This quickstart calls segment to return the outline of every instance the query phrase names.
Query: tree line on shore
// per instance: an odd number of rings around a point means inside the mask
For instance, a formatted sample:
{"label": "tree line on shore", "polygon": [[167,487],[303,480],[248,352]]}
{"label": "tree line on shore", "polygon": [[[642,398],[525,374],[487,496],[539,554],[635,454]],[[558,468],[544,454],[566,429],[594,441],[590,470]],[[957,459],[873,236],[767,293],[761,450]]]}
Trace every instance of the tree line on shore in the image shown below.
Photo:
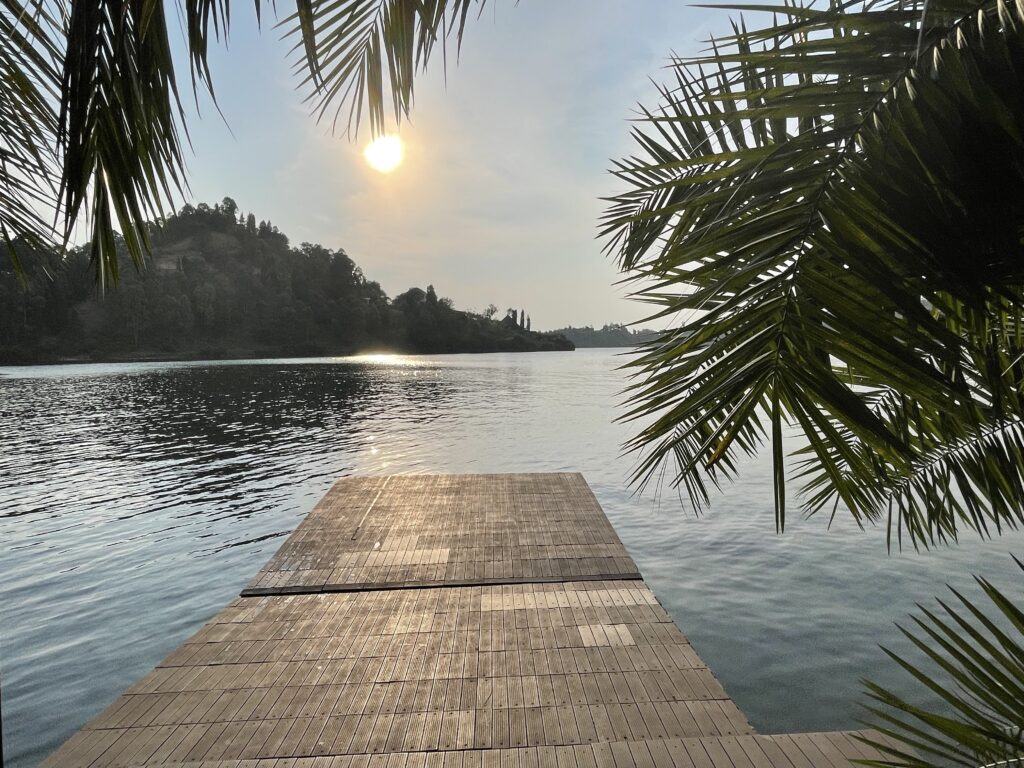
{"label": "tree line on shore", "polygon": [[558,329],[552,332],[565,336],[578,348],[585,347],[633,347],[656,339],[659,332],[648,329],[632,329],[623,324],[606,324],[600,328],[590,326],[576,327],[570,326]]}
{"label": "tree line on shore", "polygon": [[118,287],[100,296],[87,249],[37,254],[23,262],[34,265],[23,278],[7,263],[0,270],[0,362],[38,362],[68,360],[135,359],[345,354],[375,349],[422,353],[571,350],[574,346],[561,334],[531,332],[517,323],[501,322],[488,315],[456,310],[450,299],[439,297],[433,286],[415,287],[391,299],[377,282],[368,279],[345,251],[308,243],[291,248],[287,237],[270,222],[241,214],[231,197],[215,205],[186,206],[152,229],[153,252],[144,270],[135,270],[127,254],[121,254]]}

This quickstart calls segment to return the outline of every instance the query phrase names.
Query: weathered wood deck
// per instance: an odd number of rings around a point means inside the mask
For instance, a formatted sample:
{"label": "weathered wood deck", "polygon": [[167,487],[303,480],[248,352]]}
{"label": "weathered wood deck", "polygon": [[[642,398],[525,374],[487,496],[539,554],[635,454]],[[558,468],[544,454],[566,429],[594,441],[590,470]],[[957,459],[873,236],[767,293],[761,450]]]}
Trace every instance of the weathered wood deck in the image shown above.
{"label": "weathered wood deck", "polygon": [[581,475],[572,474],[350,478],[336,484],[241,595],[43,763],[52,768],[170,765],[203,768],[493,768],[684,766],[691,768],[835,768],[877,755],[846,733],[758,736],[644,582]]}

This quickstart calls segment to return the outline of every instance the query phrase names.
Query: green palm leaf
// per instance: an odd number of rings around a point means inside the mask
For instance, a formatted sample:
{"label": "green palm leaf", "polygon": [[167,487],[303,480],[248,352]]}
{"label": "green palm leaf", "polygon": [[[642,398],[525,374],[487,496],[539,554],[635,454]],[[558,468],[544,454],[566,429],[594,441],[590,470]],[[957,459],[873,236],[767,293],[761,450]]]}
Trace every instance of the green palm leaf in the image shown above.
{"label": "green palm leaf", "polygon": [[97,0],[72,4],[67,26],[66,50],[60,84],[61,93],[59,143],[63,157],[62,193],[67,236],[86,204],[92,231],[92,256],[100,277],[117,279],[117,254],[113,230],[115,219],[128,250],[138,265],[149,248],[148,220],[158,218],[164,209],[184,188],[182,148],[179,134],[178,93],[162,3],[157,0]]}
{"label": "green palm leaf", "polygon": [[57,189],[54,182],[60,168],[53,141],[58,123],[53,105],[59,95],[54,85],[59,74],[54,64],[60,52],[56,44],[62,21],[50,15],[46,8],[34,8],[13,0],[3,0],[0,10],[0,80],[5,84],[0,90],[0,230],[8,252],[20,273],[21,265],[15,243],[19,241],[34,251],[44,247],[52,241],[53,227],[44,217],[44,211],[55,211],[58,203]]}
{"label": "green palm leaf", "polygon": [[923,662],[912,662],[888,650],[884,651],[936,702],[932,708],[908,702],[905,698],[873,682],[864,682],[872,703],[867,708],[872,717],[871,726],[889,739],[863,738],[889,757],[885,761],[870,761],[868,765],[916,768],[953,765],[974,768],[984,765],[1012,765],[1024,759],[1024,613],[1011,599],[984,578],[975,577],[989,604],[987,611],[954,589],[955,603],[940,602],[941,614],[921,608],[922,616],[913,618],[914,629],[899,629],[923,658]]}
{"label": "green palm leaf", "polygon": [[296,73],[305,74],[301,84],[310,88],[308,100],[321,117],[330,116],[336,125],[346,111],[345,129],[351,133],[357,128],[365,108],[373,134],[384,131],[387,119],[387,104],[390,99],[394,120],[399,121],[407,117],[413,102],[415,76],[425,68],[436,44],[440,43],[443,51],[450,34],[460,46],[471,10],[481,13],[487,0],[324,0],[318,2],[299,2],[296,13],[282,22],[288,29],[286,36],[295,39]]}
{"label": "green palm leaf", "polygon": [[798,469],[806,512],[846,507],[859,522],[890,520],[897,537],[907,533],[915,545],[955,537],[962,525],[985,534],[1020,525],[1024,475],[1016,440],[1021,427],[1021,302],[1024,285],[1024,180],[1021,8],[997,1],[943,3],[878,2],[825,8],[729,6],[741,10],[771,11],[775,22],[757,30],[738,22],[731,36],[713,42],[708,56],[674,63],[675,82],[663,88],[660,108],[644,111],[634,134],[640,151],[613,166],[626,190],[610,200],[603,226],[610,250],[660,317],[689,317],[688,322],[646,345],[635,361],[629,418],[643,423],[631,445],[641,456],[634,479],[643,485],[669,463],[696,507],[708,503],[707,481],[732,476],[738,455],[772,442],[777,525],[783,528],[786,514],[784,424],[796,425],[807,440]]}

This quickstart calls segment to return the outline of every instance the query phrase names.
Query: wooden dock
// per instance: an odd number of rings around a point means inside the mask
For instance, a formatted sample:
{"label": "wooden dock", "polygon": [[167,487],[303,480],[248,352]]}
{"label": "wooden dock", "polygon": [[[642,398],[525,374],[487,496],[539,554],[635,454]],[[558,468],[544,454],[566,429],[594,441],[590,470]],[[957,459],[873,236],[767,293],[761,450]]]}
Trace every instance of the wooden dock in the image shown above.
{"label": "wooden dock", "polygon": [[845,732],[759,736],[650,591],[581,475],[573,474],[353,477],[337,483],[239,597],[45,761],[47,768],[166,765],[178,768],[629,768],[839,768],[880,756]]}

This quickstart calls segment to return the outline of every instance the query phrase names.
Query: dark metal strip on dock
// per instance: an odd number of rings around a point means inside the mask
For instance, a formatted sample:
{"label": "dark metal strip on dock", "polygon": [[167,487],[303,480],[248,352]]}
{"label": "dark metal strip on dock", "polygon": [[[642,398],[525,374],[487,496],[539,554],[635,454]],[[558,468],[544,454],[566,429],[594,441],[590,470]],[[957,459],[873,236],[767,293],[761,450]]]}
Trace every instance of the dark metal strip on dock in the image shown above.
{"label": "dark metal strip on dock", "polygon": [[631,768],[663,765],[678,768],[839,768],[881,756],[848,733],[759,736],[647,587],[581,475],[561,474],[357,478],[340,481],[292,535],[247,590],[51,756],[44,768],[98,768],[160,765],[195,768]]}
{"label": "dark metal strip on dock", "polygon": [[[527,584],[563,583],[567,580],[563,577],[521,577],[517,578],[488,578],[421,582],[389,582],[345,584],[333,584],[302,586],[261,588],[257,587],[243,589],[239,597],[261,597],[279,595],[321,594],[372,591],[436,589],[471,586],[495,586]],[[642,580],[642,575],[638,572],[617,574],[597,574],[571,577],[572,582],[624,580]]]}

